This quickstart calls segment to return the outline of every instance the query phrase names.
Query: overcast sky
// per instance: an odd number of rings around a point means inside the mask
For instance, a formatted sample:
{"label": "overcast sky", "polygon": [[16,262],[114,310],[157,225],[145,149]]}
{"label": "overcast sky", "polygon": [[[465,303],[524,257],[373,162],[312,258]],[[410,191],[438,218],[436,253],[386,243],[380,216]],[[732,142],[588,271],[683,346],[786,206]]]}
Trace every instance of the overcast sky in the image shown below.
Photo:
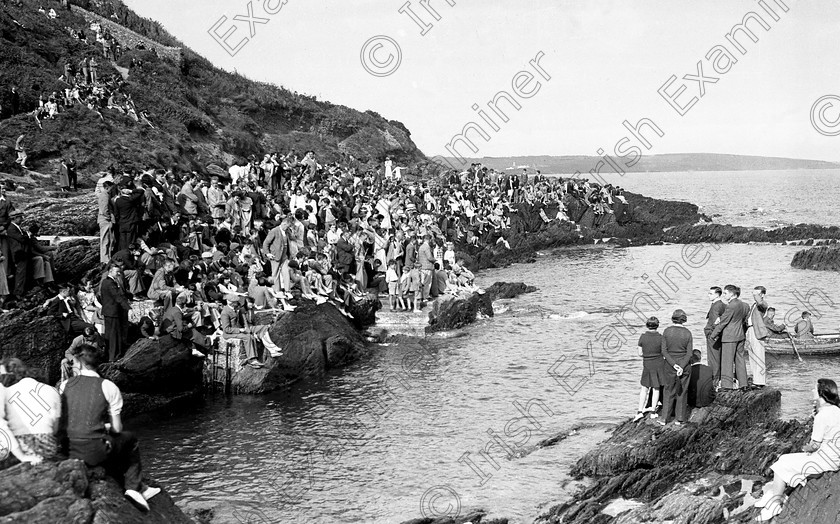
{"label": "overcast sky", "polygon": [[[840,137],[819,134],[811,122],[812,105],[824,95],[840,95],[840,4],[826,0],[807,2],[783,0],[760,0],[780,18],[777,22],[756,1],[726,0],[688,1],[616,0],[566,1],[431,0],[430,5],[442,19],[438,21],[415,0],[411,0],[410,9],[431,26],[426,35],[409,16],[398,11],[407,0],[380,1],[290,0],[274,15],[265,14],[281,5],[282,0],[253,0],[252,15],[269,21],[255,24],[253,38],[249,38],[249,23],[232,17],[248,14],[248,0],[125,0],[138,14],[157,20],[185,44],[223,68],[361,110],[370,109],[407,125],[419,147],[428,155],[447,154],[446,145],[471,120],[482,125],[491,139],[486,142],[474,134],[475,143],[480,156],[595,154],[600,147],[612,153],[616,142],[628,134],[621,122],[650,118],[666,135],[660,138],[647,131],[652,147],[647,153],[707,152],[840,160]],[[360,54],[366,41],[383,34],[399,44],[403,59],[390,76],[372,76],[363,66]],[[765,31],[756,21],[749,24],[760,41],[754,43],[743,33],[736,37],[746,53],[740,54],[725,36],[751,10],[761,15],[771,27]],[[738,60],[726,74],[718,74],[705,55],[716,45],[726,46]],[[673,95],[683,83],[686,91],[674,102],[684,107],[695,96],[698,102],[682,117],[657,91],[673,74],[678,78],[666,91]],[[827,101],[819,127],[825,132],[840,132],[840,99]],[[509,92],[521,106],[518,111],[500,102],[510,121],[504,123],[486,104],[502,90]],[[231,48],[245,42],[233,57],[208,32],[224,15],[229,19],[217,27],[217,35],[236,28],[226,41]],[[705,95],[699,98],[699,83],[682,77],[696,74],[699,60],[705,77],[719,77],[718,83],[704,83]],[[518,77],[527,98],[515,94],[511,84],[521,70],[534,75]],[[484,123],[471,107],[477,102],[499,129]],[[385,64],[391,51],[383,46],[371,56]],[[542,75],[529,62],[542,52]]]}

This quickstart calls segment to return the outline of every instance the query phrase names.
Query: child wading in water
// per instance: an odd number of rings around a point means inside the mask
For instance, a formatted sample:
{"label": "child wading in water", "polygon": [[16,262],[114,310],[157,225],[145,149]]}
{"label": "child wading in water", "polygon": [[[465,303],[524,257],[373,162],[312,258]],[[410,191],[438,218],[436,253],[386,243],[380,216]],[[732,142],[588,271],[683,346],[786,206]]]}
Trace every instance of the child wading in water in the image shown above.
{"label": "child wading in water", "polygon": [[[641,420],[646,412],[651,412],[651,419],[657,418],[656,409],[660,394],[659,388],[664,385],[661,374],[664,361],[662,350],[663,337],[657,330],[659,326],[659,320],[655,317],[650,317],[646,323],[648,331],[642,334],[638,343],[638,350],[639,356],[643,357],[643,370],[641,378],[641,386],[639,398],[638,412],[633,421]],[[646,406],[649,397],[653,389],[650,407]]]}

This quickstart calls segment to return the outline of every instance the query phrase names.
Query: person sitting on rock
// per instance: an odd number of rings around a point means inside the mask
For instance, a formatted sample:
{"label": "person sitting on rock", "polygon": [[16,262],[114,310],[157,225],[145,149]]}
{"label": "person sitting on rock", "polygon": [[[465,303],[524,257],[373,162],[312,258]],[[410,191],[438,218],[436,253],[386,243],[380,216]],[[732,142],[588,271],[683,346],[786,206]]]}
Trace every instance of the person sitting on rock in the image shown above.
{"label": "person sitting on rock", "polygon": [[155,301],[162,300],[164,312],[171,308],[177,294],[181,291],[181,287],[175,284],[174,272],[178,264],[174,259],[169,258],[165,261],[164,266],[158,269],[153,278],[147,293],[148,298]]}
{"label": "person sitting on rock", "polygon": [[74,297],[74,290],[72,286],[66,284],[62,284],[59,289],[59,294],[44,305],[48,312],[60,321],[65,331],[73,336],[80,335],[85,332],[88,328],[95,330],[95,326],[83,320],[82,316],[83,314]]}
{"label": "person sitting on rock", "polygon": [[96,329],[87,327],[82,334],[75,337],[68,348],[65,353],[65,357],[61,362],[61,380],[62,382],[78,375],[81,369],[81,365],[78,359],[79,348],[83,345],[89,345],[100,349],[104,349],[104,341]]}
{"label": "person sitting on rock", "polygon": [[81,364],[80,375],[60,383],[59,390],[62,400],[61,429],[67,440],[70,458],[83,460],[89,467],[103,466],[109,475],[122,482],[126,497],[142,510],[149,511],[148,501],[160,492],[159,488],[145,486],[142,482],[142,467],[138,441],[132,433],[124,431],[121,416],[123,398],[119,388],[111,381],[100,377],[95,370],[99,362],[99,352],[94,346],[84,345],[79,348],[78,358]]}
{"label": "person sitting on rock", "polygon": [[188,300],[186,295],[181,294],[176,299],[174,305],[165,312],[161,320],[160,331],[173,339],[178,341],[189,340],[195,345],[202,354],[206,354],[214,341],[214,336],[207,336],[198,331],[194,326],[196,322],[201,322],[202,318],[190,318],[185,323],[184,314]]}
{"label": "person sitting on rock", "polygon": [[755,507],[762,508],[758,521],[769,521],[781,512],[786,499],[785,494],[787,487],[795,488],[807,483],[808,476],[840,470],[840,398],[836,384],[832,379],[818,379],[814,392],[816,413],[814,418],[811,441],[803,447],[801,453],[791,453],[782,455],[770,468],[774,475],[773,481],[764,486],[762,497],[755,503]]}
{"label": "person sitting on rock", "polygon": [[5,373],[0,376],[0,445],[10,445],[12,455],[21,462],[36,464],[44,460],[57,460],[59,447],[56,437],[61,409],[61,400],[56,390],[30,377],[30,369],[19,359],[13,358],[7,360],[3,366]]}
{"label": "person sitting on rock", "polygon": [[264,363],[259,360],[256,344],[257,340],[263,342],[271,357],[278,357],[282,355],[282,350],[271,341],[269,334],[270,326],[246,326],[239,316],[240,300],[230,300],[226,297],[222,299],[224,303],[220,318],[223,339],[238,339],[243,342],[246,355],[245,364],[257,369],[264,367]]}

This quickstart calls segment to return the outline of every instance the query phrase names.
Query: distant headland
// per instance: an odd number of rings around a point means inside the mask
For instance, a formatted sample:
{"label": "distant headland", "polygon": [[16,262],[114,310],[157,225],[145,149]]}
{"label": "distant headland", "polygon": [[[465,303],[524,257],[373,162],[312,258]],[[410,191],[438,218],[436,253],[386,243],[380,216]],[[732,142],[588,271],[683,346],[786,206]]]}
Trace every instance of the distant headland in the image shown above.
{"label": "distant headland", "polygon": [[[723,154],[699,153],[677,153],[645,156],[627,172],[679,172],[771,170],[840,169],[840,163],[816,160]],[[514,170],[519,171],[527,166],[530,171],[539,170],[544,174],[573,174],[577,171],[587,173],[601,158],[596,156],[558,156],[543,155],[533,156],[467,158],[463,162],[453,158],[445,158],[457,167],[460,163],[466,168],[472,163],[479,162],[491,168],[499,170]]]}

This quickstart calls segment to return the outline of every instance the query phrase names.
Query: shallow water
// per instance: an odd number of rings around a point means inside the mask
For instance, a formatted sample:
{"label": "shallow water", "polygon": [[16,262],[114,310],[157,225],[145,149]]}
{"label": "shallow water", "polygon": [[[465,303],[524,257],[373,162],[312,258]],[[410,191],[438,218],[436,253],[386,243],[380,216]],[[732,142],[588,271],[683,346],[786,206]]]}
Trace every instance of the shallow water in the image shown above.
{"label": "shallow water", "polygon": [[[465,329],[463,338],[431,339],[425,348],[410,344],[375,345],[367,358],[316,381],[264,397],[216,398],[193,412],[139,431],[148,470],[186,507],[218,507],[222,522],[343,522],[390,523],[481,507],[517,523],[529,522],[549,503],[564,499],[573,487],[567,474],[572,463],[607,434],[609,427],[635,413],[642,364],[635,347],[645,317],[654,314],[664,322],[678,306],[686,311],[695,342],[705,352],[702,331],[708,286],[735,283],[744,289],[747,300],[754,285],[768,287],[768,302],[791,320],[805,307],[800,298],[809,296],[818,332],[840,332],[840,274],[790,269],[790,260],[799,248],[764,245],[728,245],[705,248],[686,258],[683,245],[632,248],[586,247],[542,253],[537,262],[484,272],[479,277],[484,286],[496,281],[522,281],[538,286],[538,292],[496,303],[497,316]],[[840,376],[840,359],[798,361],[784,357],[769,363],[768,382],[783,391],[782,416],[805,419],[810,413],[811,391],[816,378]],[[573,435],[554,446],[532,451],[538,440],[577,428]],[[627,339],[620,347],[604,347],[604,335],[612,326]],[[635,298],[641,312],[622,315],[631,328],[620,328],[616,315]],[[509,461],[503,448],[520,457]],[[808,211],[791,206],[793,216]],[[532,419],[524,419],[520,409],[529,411]],[[827,184],[826,173],[816,173]],[[649,303],[639,293],[650,293]]]}

